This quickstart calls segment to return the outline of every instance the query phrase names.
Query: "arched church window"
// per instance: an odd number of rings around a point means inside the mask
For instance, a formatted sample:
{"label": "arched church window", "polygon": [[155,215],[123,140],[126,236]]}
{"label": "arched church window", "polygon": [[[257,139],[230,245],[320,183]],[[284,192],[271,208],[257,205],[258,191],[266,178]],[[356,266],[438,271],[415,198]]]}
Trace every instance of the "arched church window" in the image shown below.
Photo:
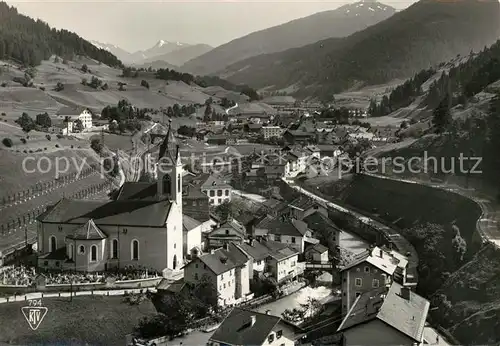
{"label": "arched church window", "polygon": [[90,256],[90,261],[92,262],[96,262],[97,260],[97,247],[96,245],[92,245],[91,247]]}
{"label": "arched church window", "polygon": [[182,192],[181,191],[181,176],[179,173],[177,179],[178,193]]}
{"label": "arched church window", "polygon": [[133,239],[131,245],[131,256],[132,260],[138,260],[139,258],[139,241],[135,239]]}
{"label": "arched church window", "polygon": [[49,252],[53,252],[57,250],[57,240],[55,236],[51,236],[49,240]]}
{"label": "arched church window", "polygon": [[169,174],[165,174],[163,178],[163,194],[171,194],[171,179]]}

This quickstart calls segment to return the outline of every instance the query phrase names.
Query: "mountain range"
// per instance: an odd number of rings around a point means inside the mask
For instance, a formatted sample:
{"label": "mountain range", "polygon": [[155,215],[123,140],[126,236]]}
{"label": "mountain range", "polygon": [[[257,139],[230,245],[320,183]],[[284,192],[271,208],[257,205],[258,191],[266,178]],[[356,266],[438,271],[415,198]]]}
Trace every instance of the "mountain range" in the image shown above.
{"label": "mountain range", "polygon": [[108,51],[115,55],[122,61],[127,64],[140,65],[148,65],[148,63],[156,62],[165,62],[165,67],[174,66],[179,66],[190,60],[211,50],[211,46],[204,44],[193,44],[195,45],[179,42],[172,42],[161,40],[159,40],[154,46],[148,49],[138,51],[131,53],[113,44],[103,43],[96,41],[89,41],[97,47]]}
{"label": "mountain range", "polygon": [[366,28],[392,16],[397,11],[393,8],[373,0],[366,0],[346,5],[334,10],[321,12],[247,35],[224,44],[186,63],[183,67],[187,72],[204,75],[217,73],[232,64],[253,56],[278,52],[299,47],[332,37],[344,37]]}
{"label": "mountain range", "polygon": [[465,0],[449,2],[434,0],[421,0],[408,8],[375,25],[344,38],[332,38],[309,45],[272,54],[261,55],[240,61],[219,72],[218,75],[235,83],[244,82],[254,88],[267,88],[275,90],[287,89],[297,95],[321,97],[355,87],[384,83],[396,78],[408,77],[420,70],[449,59],[459,54],[467,54],[472,50],[477,51],[494,42],[500,35],[500,10],[498,1],[489,1]]}

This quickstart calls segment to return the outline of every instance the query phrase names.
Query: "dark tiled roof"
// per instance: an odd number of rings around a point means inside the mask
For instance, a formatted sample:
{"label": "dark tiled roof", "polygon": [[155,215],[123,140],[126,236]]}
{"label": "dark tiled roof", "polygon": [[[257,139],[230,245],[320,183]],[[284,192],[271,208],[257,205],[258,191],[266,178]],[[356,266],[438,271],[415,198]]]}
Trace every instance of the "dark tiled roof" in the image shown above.
{"label": "dark tiled roof", "polygon": [[152,200],[156,198],[157,190],[157,183],[137,182],[125,182],[120,189],[118,195],[117,200]]}
{"label": "dark tiled roof", "polygon": [[307,225],[305,222],[298,220],[286,218],[280,219],[268,216],[260,222],[256,227],[268,230],[270,234],[286,235],[293,236],[297,236],[301,237],[304,236],[308,229]]}
{"label": "dark tiled roof", "polygon": [[66,253],[66,247],[61,247],[61,248],[42,256],[40,257],[46,260],[64,260],[67,258]]}
{"label": "dark tiled roof", "polygon": [[79,115],[87,108],[79,107],[69,107],[65,106],[67,107],[63,107],[56,113],[59,115],[70,116],[75,115]]}
{"label": "dark tiled roof", "polygon": [[260,242],[255,240],[254,240],[252,244],[244,243],[237,245],[242,250],[255,260],[258,261],[263,260],[269,256],[270,254],[270,250]]}
{"label": "dark tiled roof", "polygon": [[229,184],[225,183],[225,182],[214,175],[212,175],[208,177],[208,179],[202,184],[201,188],[204,189],[216,189],[218,188],[223,189],[227,189],[232,188]]}
{"label": "dark tiled roof", "polygon": [[151,201],[135,201],[137,200],[113,201],[81,200],[71,200],[63,198],[47,213],[37,219],[42,222],[52,223],[83,224],[92,218],[96,225],[120,225],[135,226],[158,227],[164,226],[170,210],[171,203],[168,200],[155,202]]}
{"label": "dark tiled roof", "polygon": [[302,210],[306,210],[318,204],[312,199],[304,196],[300,196],[291,202],[289,205]]}
{"label": "dark tiled roof", "polygon": [[[234,308],[218,328],[212,336],[210,340],[229,345],[262,345],[275,326],[281,321],[280,317],[255,312],[238,308]],[[252,315],[256,319],[252,326]]]}
{"label": "dark tiled roof", "polygon": [[429,301],[414,292],[410,291],[410,299],[406,299],[402,297],[401,292],[402,286],[394,282],[389,289],[382,287],[362,294],[358,298],[339,328],[338,331],[344,331],[348,329],[375,319],[379,319],[388,325],[406,335],[417,342],[421,342],[423,337],[423,332],[430,305]]}
{"label": "dark tiled roof", "polygon": [[183,230],[188,231],[189,231],[201,225],[202,223],[186,215],[183,215]]}
{"label": "dark tiled roof", "polygon": [[199,260],[207,266],[214,274],[219,275],[237,267],[244,265],[248,260],[245,254],[240,250],[234,247],[231,247],[230,250],[225,250],[224,248],[220,248],[214,251],[213,253],[205,254],[199,257]]}
{"label": "dark tiled roof", "polygon": [[76,240],[101,240],[107,238],[107,235],[105,234],[97,227],[92,219],[89,219],[85,224],[80,226],[74,231],[73,235],[68,236],[68,238]]}
{"label": "dark tiled roof", "polygon": [[327,231],[333,230],[339,232],[341,231],[333,221],[326,216],[319,212],[315,212],[302,219],[306,223],[310,229],[321,234],[323,234]]}
{"label": "dark tiled roof", "polygon": [[278,209],[276,210],[282,209],[287,206],[287,203],[274,198],[270,198],[263,203],[263,206],[270,209]]}
{"label": "dark tiled roof", "polygon": [[310,252],[311,251],[316,252],[322,254],[329,250],[328,249],[327,247],[319,243],[318,243],[314,245],[307,248],[306,252]]}
{"label": "dark tiled roof", "polygon": [[263,245],[269,249],[270,255],[273,258],[279,261],[283,260],[288,258],[299,254],[299,251],[289,247],[288,245],[279,242],[271,241],[261,241],[262,245]]}

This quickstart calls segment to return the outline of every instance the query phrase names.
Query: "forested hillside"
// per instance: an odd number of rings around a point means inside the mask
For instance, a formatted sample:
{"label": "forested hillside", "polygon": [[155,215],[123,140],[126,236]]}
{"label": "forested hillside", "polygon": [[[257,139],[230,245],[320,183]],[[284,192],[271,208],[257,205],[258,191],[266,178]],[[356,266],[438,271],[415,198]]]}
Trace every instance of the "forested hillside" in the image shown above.
{"label": "forested hillside", "polygon": [[338,92],[350,88],[364,85],[381,84],[396,78],[407,77],[422,69],[450,59],[458,54],[466,55],[472,50],[478,51],[498,39],[500,31],[500,11],[498,1],[486,1],[470,0],[447,2],[432,0],[423,0],[384,21],[346,38],[324,40],[311,45],[274,54],[259,56],[242,61],[228,67],[221,76],[233,82],[244,82],[255,88],[270,87],[280,89],[293,86],[297,95],[316,96]]}
{"label": "forested hillside", "polygon": [[83,39],[76,34],[65,30],[57,30],[40,20],[35,21],[29,17],[19,14],[16,8],[10,7],[4,2],[0,2],[0,59],[13,59],[27,66],[34,66],[39,65],[42,60],[47,60],[53,53],[68,60],[72,60],[75,55],[84,55],[111,66],[122,67],[122,62],[109,52],[98,48],[89,42]]}
{"label": "forested hillside", "polygon": [[[459,104],[466,105],[471,97],[482,91],[490,84],[500,79],[500,39],[490,47],[483,49],[479,54],[471,54],[463,59],[462,63],[450,67],[431,83],[428,90],[424,92],[421,86],[438,71],[434,69],[423,70],[407,81],[393,90],[389,96],[384,96],[380,103],[373,101],[370,106],[369,112],[371,116],[381,116],[386,115],[400,108],[410,105],[418,96],[422,96],[422,101],[420,106],[427,106],[430,108],[436,108],[446,96],[450,96],[450,106],[453,107]],[[440,67],[445,67],[445,63]]]}

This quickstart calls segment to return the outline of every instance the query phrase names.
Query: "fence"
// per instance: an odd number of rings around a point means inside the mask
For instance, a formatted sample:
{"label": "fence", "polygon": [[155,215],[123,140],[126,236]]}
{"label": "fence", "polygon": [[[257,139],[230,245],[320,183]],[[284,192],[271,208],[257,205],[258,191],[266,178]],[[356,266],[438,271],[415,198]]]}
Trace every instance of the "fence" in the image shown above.
{"label": "fence", "polygon": [[19,202],[22,202],[33,197],[36,197],[47,193],[51,191],[56,188],[62,187],[68,183],[72,183],[78,180],[78,179],[82,179],[99,172],[99,165],[95,164],[85,169],[79,174],[75,172],[69,174],[63,175],[59,178],[46,182],[41,182],[36,184],[29,187],[25,190],[16,192],[3,197],[0,201],[0,209],[13,205]]}
{"label": "fence", "polygon": [[[15,230],[23,227],[34,222],[38,216],[44,212],[44,207],[45,206],[41,205],[27,212],[17,216],[6,222],[0,225],[0,229],[1,235],[5,235],[11,230]],[[68,198],[83,199],[99,193],[111,187],[113,183],[110,179],[104,182],[99,184],[95,184],[79,190],[68,196]]]}
{"label": "fence", "polygon": [[[32,299],[49,298],[67,297],[88,296],[121,296],[129,294],[133,294],[144,293],[144,288],[136,289],[128,289],[126,290],[120,289],[81,291],[65,292],[60,292],[46,293],[40,292],[30,293],[22,295],[16,295],[8,297],[0,298],[0,304],[4,303],[24,301]],[[156,292],[156,288],[148,288],[145,290],[154,293]]]}
{"label": "fence", "polygon": [[120,290],[140,289],[156,287],[162,278],[159,277],[155,278],[151,278],[134,280],[114,281],[116,282],[90,283],[62,284],[46,284],[48,285],[41,284],[29,286],[25,285],[0,285],[0,293],[17,295],[30,294],[43,294],[49,292],[57,293],[70,292],[88,292],[97,291]]}

